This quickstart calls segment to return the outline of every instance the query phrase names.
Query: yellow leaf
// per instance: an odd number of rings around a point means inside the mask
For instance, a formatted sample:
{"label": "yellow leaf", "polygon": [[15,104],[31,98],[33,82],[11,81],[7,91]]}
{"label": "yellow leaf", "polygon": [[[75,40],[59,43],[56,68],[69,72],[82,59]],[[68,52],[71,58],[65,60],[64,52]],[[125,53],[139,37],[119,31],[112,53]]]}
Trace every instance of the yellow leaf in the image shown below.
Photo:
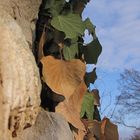
{"label": "yellow leaf", "polygon": [[62,95],[67,99],[73,94],[75,90],[80,84],[83,79],[85,72],[85,64],[79,60],[77,59],[69,61],[59,60],[61,59],[56,59],[52,56],[46,56],[48,57],[43,57],[41,60],[41,62],[43,65],[42,73],[46,84],[56,93]]}

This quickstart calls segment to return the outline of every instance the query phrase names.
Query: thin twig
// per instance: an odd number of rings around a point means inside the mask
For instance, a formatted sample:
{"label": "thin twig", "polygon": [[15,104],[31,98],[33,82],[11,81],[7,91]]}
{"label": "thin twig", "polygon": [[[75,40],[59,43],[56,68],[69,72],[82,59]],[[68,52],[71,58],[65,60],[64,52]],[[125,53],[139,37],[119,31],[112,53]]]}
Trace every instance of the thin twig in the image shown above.
{"label": "thin twig", "polygon": [[126,124],[124,121],[119,121],[121,122],[118,121],[116,121],[114,122],[122,125],[126,127],[132,128],[138,130],[140,130],[140,128],[135,126]]}
{"label": "thin twig", "polygon": [[113,116],[117,107],[117,105],[118,105],[121,98],[121,93],[118,97],[117,103],[116,103],[111,115],[110,118],[110,120]]}
{"label": "thin twig", "polygon": [[109,103],[104,109],[101,113],[101,115],[104,113],[111,104],[112,99],[111,92],[109,92],[109,95],[110,99]]}

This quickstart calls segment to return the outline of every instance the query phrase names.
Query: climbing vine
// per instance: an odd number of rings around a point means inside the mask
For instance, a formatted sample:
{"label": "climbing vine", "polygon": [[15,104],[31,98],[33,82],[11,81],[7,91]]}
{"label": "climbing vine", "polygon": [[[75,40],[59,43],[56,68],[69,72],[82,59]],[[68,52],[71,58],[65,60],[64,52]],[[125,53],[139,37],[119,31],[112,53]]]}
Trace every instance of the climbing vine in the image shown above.
{"label": "climbing vine", "polygon": [[[95,24],[94,26],[88,17],[84,21],[82,18],[82,13],[85,7],[90,0],[43,0],[40,9],[38,19],[36,26],[36,35],[35,46],[33,50],[38,65],[39,65],[42,81],[43,88],[42,91],[42,105],[45,109],[47,107],[50,111],[54,111],[59,113],[63,115],[68,122],[69,122],[75,138],[77,140],[82,140],[87,133],[87,128],[84,119],[92,121],[95,119],[101,121],[97,106],[100,105],[95,103],[96,97],[95,95],[99,95],[99,92],[95,91],[91,93],[88,90],[89,84],[94,83],[97,78],[96,72],[96,68],[90,73],[86,73],[86,64],[97,64],[98,58],[102,51],[102,47],[96,35],[95,28]],[[94,38],[91,42],[87,44],[84,43],[85,30],[88,30],[88,33]]]}

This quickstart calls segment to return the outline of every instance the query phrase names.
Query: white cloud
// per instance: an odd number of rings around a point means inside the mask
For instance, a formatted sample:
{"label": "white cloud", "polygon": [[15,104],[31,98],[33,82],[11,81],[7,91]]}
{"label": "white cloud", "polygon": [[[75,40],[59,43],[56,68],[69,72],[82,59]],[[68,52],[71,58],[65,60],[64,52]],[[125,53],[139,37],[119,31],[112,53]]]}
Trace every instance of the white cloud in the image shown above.
{"label": "white cloud", "polygon": [[[117,84],[116,80],[119,79],[119,73],[121,73],[122,69],[127,68],[135,68],[140,69],[140,6],[140,0],[91,0],[87,7],[84,14],[83,13],[84,18],[89,17],[96,26],[97,35],[103,47],[103,50],[101,55],[97,64],[97,67],[103,68],[101,69],[97,68],[97,70],[98,79],[95,84],[99,89],[101,94],[103,90],[106,93],[109,93],[106,91],[111,91],[112,98],[113,97],[114,97],[118,94],[120,94],[118,90],[117,89]],[[120,127],[119,126],[120,131],[120,135],[123,139],[127,136],[131,134],[132,133],[125,128],[125,133],[123,132],[124,128]],[[113,99],[112,104],[109,108],[108,107],[109,113],[114,108],[113,103],[114,105],[114,101]],[[105,106],[104,102],[108,102],[109,99],[106,95],[103,99],[103,105]],[[99,71],[98,70],[103,70],[105,74],[103,74]]]}
{"label": "white cloud", "polygon": [[[87,7],[83,16],[85,17],[89,16],[93,22],[97,27],[97,34],[101,43],[103,47],[103,51],[98,62],[98,66],[108,70],[119,69],[121,69],[131,67],[140,68],[140,37],[140,7],[139,9],[140,1],[138,0],[119,0],[115,1],[111,0],[97,0],[93,1],[91,0],[90,4]],[[90,14],[92,10],[92,14],[88,15]]]}

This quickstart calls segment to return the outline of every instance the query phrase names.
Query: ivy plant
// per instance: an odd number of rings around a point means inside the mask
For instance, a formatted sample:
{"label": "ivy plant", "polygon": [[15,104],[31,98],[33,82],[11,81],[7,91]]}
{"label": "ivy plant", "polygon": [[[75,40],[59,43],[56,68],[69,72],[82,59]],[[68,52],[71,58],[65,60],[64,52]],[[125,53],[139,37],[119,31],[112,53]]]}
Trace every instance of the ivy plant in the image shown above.
{"label": "ivy plant", "polygon": [[[96,64],[98,60],[98,58],[102,51],[102,47],[96,35],[95,28],[95,24],[94,26],[88,17],[84,20],[82,18],[82,13],[86,5],[90,0],[66,0],[68,1],[62,0],[43,0],[41,7],[40,6],[39,18],[37,23],[38,27],[39,34],[36,38],[36,42],[40,42],[42,36],[42,32],[45,32],[46,36],[43,46],[37,45],[37,49],[42,51],[45,57],[46,56],[51,55],[58,59],[60,59],[66,61],[70,61],[74,59],[79,59],[86,64]],[[90,73],[85,73],[85,77],[84,79],[87,86],[91,83],[95,83],[94,82],[97,78],[96,72],[96,68]],[[86,29],[90,33],[88,34],[92,35],[93,39],[89,44],[84,44],[84,40],[83,39],[85,35],[84,33]],[[85,94],[85,99],[83,103],[83,108],[81,108],[85,111],[84,109],[86,105],[87,100],[89,100],[89,99],[93,101],[89,94]],[[89,113],[90,107],[88,111],[85,113],[87,113],[89,118],[93,118],[93,112]]]}

